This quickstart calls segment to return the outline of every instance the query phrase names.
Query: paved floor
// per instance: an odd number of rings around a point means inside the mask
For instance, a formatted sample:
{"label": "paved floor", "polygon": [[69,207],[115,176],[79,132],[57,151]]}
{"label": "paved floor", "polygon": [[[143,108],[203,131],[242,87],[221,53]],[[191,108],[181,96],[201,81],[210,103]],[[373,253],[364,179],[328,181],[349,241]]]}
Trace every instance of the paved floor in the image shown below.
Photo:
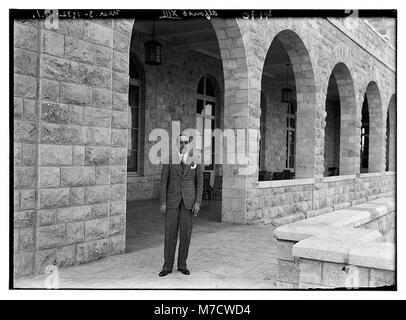
{"label": "paved floor", "polygon": [[[275,288],[275,281],[277,273],[276,242],[271,225],[260,226],[236,225],[220,223],[220,212],[221,202],[211,201],[203,204],[201,213],[194,221],[194,227],[188,261],[188,266],[192,275],[186,276],[176,271],[163,278],[157,277],[163,263],[163,218],[159,213],[157,201],[140,201],[128,204],[127,223],[127,253],[110,257],[96,262],[59,270],[59,288],[78,288],[173,289],[262,289]],[[15,288],[44,288],[45,275],[37,275],[16,280],[14,284]]]}

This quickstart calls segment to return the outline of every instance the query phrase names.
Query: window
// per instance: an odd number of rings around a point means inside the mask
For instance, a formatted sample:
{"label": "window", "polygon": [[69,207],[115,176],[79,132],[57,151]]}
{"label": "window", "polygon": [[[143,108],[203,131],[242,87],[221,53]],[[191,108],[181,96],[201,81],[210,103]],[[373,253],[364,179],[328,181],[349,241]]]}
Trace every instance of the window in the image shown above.
{"label": "window", "polygon": [[[214,86],[210,79],[206,76],[204,76],[200,79],[197,90],[196,111],[196,128],[200,133],[200,134],[204,135],[204,130],[208,129],[212,131],[216,128],[216,98],[215,93]],[[215,141],[214,137],[207,137],[207,138],[203,136],[203,148],[204,154],[210,154],[211,158],[211,163],[203,168],[207,171],[214,171],[215,153]],[[205,163],[208,160],[204,159]]]}
{"label": "window", "polygon": [[385,171],[389,171],[389,161],[390,155],[389,157],[390,149],[390,127],[389,112],[389,108],[387,112],[386,131],[386,143],[385,162]]}
{"label": "window", "polygon": [[296,122],[296,109],[294,103],[290,102],[291,103],[287,103],[287,107],[286,130],[286,169],[293,171],[295,170],[295,140]]}
{"label": "window", "polygon": [[140,157],[141,141],[140,136],[141,132],[140,128],[141,122],[141,90],[140,75],[139,70],[136,64],[131,60],[130,67],[129,96],[129,109],[128,116],[129,116],[128,137],[127,169],[131,173],[132,172],[140,173]]}
{"label": "window", "polygon": [[360,172],[363,173],[368,172],[369,152],[369,117],[368,104],[366,96],[365,96],[363,105],[362,110],[362,116],[361,137],[361,148],[360,155],[361,159],[360,168]]}
{"label": "window", "polygon": [[265,166],[265,145],[266,125],[266,104],[265,97],[263,91],[261,91],[260,104],[261,113],[260,120],[260,134],[259,149],[260,147],[259,154],[259,168],[263,170],[264,170]]}

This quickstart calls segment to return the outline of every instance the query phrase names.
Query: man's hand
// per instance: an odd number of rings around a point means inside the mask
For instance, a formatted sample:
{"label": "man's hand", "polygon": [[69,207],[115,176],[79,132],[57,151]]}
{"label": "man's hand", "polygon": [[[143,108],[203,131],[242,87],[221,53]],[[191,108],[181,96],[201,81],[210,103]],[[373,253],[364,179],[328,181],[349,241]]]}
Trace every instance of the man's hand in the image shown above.
{"label": "man's hand", "polygon": [[197,203],[195,203],[192,208],[192,213],[196,216],[197,216],[200,210],[200,205]]}
{"label": "man's hand", "polygon": [[165,215],[166,213],[166,204],[161,204],[160,209],[161,214]]}

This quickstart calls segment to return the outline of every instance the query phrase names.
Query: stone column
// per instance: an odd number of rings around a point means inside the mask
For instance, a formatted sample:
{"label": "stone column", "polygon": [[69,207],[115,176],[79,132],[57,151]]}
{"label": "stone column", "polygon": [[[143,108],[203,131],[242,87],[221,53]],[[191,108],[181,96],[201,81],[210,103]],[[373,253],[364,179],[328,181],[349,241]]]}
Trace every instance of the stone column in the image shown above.
{"label": "stone column", "polygon": [[[224,158],[226,162],[230,157],[248,157],[247,147],[249,144],[247,130],[250,126],[248,97],[249,93],[247,62],[244,43],[243,42],[240,29],[236,19],[216,19],[211,20],[217,36],[221,53],[223,63],[224,81],[224,133],[230,128],[236,136],[238,130],[245,131],[245,151],[237,146],[234,151],[228,148],[229,154],[227,154],[227,149],[224,149]],[[247,190],[250,182],[249,178],[251,169],[249,164],[235,163],[233,164],[225,162],[223,168],[222,203],[222,222],[246,223],[247,219],[246,214],[246,206]],[[234,135],[234,142],[238,138]]]}
{"label": "stone column", "polygon": [[14,45],[13,49],[14,57],[14,154],[14,214],[13,218],[14,230],[14,241],[13,245],[14,251],[14,276],[23,276],[32,273],[34,268],[34,255],[36,223],[37,166],[36,156],[37,152],[38,128],[38,70],[39,48],[39,26],[37,21],[17,20],[14,23]]}
{"label": "stone column", "polygon": [[396,97],[397,96],[393,95],[390,100],[389,105],[389,131],[390,129],[389,136],[389,141],[386,143],[389,143],[389,171],[395,171],[396,169],[396,135],[397,131],[396,122]]}
{"label": "stone column", "polygon": [[[37,58],[30,66],[38,66],[32,77],[15,73],[15,96],[23,98],[16,100],[17,105],[26,98],[33,99],[26,102],[35,112],[32,119],[36,122],[17,123],[16,141],[29,142],[35,156],[30,168],[16,170],[18,188],[33,188],[37,191],[31,208],[36,210],[15,214],[20,218],[25,217],[23,223],[15,223],[15,227],[30,227],[31,237],[26,230],[19,232],[18,242],[31,240],[30,244],[18,245],[18,250],[29,248],[32,252],[16,255],[15,276],[44,271],[46,265],[53,264],[62,267],[88,262],[108,255],[125,252],[127,127],[128,53],[129,35],[131,31],[130,23],[111,19],[101,20],[59,19],[58,24],[50,28],[41,21],[31,21],[27,24],[15,24],[16,46],[38,51]],[[28,202],[20,196],[19,209],[27,207]]]}

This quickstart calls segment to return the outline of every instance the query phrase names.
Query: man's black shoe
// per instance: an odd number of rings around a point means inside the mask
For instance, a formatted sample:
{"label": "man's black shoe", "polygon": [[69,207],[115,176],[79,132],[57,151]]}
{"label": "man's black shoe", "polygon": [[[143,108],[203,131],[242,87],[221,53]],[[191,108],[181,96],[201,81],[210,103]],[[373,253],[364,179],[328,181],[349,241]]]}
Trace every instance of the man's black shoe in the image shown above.
{"label": "man's black shoe", "polygon": [[170,271],[162,270],[159,274],[160,277],[163,277],[167,275],[173,271]]}
{"label": "man's black shoe", "polygon": [[178,268],[178,272],[179,270],[182,274],[186,275],[190,275],[190,271],[186,268]]}

